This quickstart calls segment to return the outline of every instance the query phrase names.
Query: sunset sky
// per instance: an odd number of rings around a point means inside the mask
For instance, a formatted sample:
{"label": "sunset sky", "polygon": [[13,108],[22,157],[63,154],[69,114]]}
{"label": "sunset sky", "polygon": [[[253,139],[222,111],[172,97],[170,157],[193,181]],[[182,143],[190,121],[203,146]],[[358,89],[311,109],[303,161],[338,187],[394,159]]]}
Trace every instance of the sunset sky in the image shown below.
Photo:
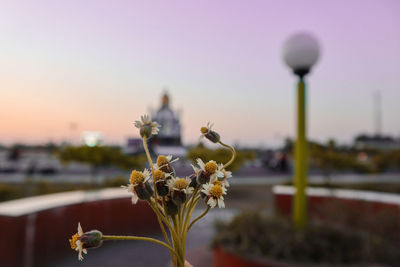
{"label": "sunset sky", "polygon": [[[309,136],[321,142],[333,137],[341,142],[350,142],[355,135],[362,132],[374,133],[373,96],[378,89],[382,94],[383,133],[400,136],[400,1],[393,0],[357,1],[234,1],[40,1],[0,0],[0,144],[19,142],[32,143],[75,139],[83,131],[94,130],[103,132],[106,142],[122,144],[128,136],[138,136],[132,123],[152,107],[158,107],[163,89],[167,87],[171,95],[173,108],[182,109],[183,137],[185,144],[197,141],[200,126],[211,120],[226,141],[237,141],[242,144],[263,145],[278,144],[285,136],[293,136],[295,125],[295,78],[282,61],[282,46],[287,37],[299,31],[309,31],[319,39],[322,49],[322,57],[308,78]],[[71,130],[71,123],[77,124],[76,130]]]}

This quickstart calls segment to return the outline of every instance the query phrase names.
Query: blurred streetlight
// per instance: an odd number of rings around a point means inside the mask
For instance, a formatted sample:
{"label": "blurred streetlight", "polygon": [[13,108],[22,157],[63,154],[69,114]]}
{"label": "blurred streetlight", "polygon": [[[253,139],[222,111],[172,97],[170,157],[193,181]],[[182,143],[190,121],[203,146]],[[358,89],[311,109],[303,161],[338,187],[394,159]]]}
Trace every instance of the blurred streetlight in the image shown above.
{"label": "blurred streetlight", "polygon": [[297,138],[295,146],[295,181],[294,181],[296,190],[294,200],[294,208],[293,219],[296,226],[303,229],[307,222],[307,204],[306,193],[308,165],[306,129],[306,89],[304,80],[304,76],[308,74],[313,66],[319,58],[320,52],[318,41],[311,35],[307,33],[299,33],[290,37],[285,43],[283,49],[283,57],[286,64],[292,69],[294,73],[299,79],[297,85]]}

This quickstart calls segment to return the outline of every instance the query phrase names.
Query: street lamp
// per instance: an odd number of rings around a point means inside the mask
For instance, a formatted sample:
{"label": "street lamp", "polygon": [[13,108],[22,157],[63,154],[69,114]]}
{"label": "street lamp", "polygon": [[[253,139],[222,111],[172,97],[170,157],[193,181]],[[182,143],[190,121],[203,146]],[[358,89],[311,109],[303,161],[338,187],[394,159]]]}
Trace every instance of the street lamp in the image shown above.
{"label": "street lamp", "polygon": [[318,41],[311,35],[307,33],[299,33],[290,37],[285,43],[283,49],[283,57],[285,62],[299,78],[297,86],[297,138],[295,146],[295,179],[294,183],[296,189],[294,199],[294,208],[293,219],[296,226],[302,228],[307,224],[307,203],[306,194],[308,163],[307,156],[306,119],[306,91],[304,77],[306,75],[310,72],[312,66],[317,62],[320,52]]}

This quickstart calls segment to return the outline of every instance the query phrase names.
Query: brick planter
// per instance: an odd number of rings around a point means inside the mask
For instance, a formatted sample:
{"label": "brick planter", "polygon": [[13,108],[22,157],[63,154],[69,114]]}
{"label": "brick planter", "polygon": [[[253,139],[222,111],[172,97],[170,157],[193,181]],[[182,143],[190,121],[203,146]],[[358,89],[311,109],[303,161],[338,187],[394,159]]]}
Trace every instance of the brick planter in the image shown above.
{"label": "brick planter", "polygon": [[283,264],[285,263],[280,263],[276,261],[272,261],[265,259],[254,259],[241,257],[232,253],[226,251],[220,247],[216,247],[213,252],[213,267],[229,266],[230,267],[293,267],[293,265]]}
{"label": "brick planter", "polygon": [[0,203],[0,226],[2,238],[0,240],[0,252],[1,266],[42,266],[58,259],[64,254],[73,252],[69,246],[68,239],[76,230],[78,221],[82,225],[84,232],[95,228],[106,234],[128,234],[139,235],[158,232],[159,226],[156,217],[150,207],[144,202],[139,201],[136,205],[132,205],[129,194],[120,188],[92,191],[79,191],[45,195]]}

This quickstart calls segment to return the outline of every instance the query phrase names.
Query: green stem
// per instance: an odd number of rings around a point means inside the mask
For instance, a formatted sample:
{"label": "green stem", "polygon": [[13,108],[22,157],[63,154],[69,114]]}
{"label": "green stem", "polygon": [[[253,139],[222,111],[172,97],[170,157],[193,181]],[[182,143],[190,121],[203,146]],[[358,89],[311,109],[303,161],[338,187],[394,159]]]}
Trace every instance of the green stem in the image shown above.
{"label": "green stem", "polygon": [[147,200],[149,205],[153,210],[156,213],[158,221],[162,230],[164,237],[169,245],[171,245],[171,244],[166,233],[164,226],[162,222],[163,221],[167,226],[170,230],[172,235],[176,234],[173,230],[173,229],[168,219],[161,214],[157,207],[153,204],[151,200]]}
{"label": "green stem", "polygon": [[170,246],[163,242],[159,240],[152,238],[145,237],[131,236],[121,236],[107,235],[103,235],[102,240],[137,240],[153,242],[162,246],[163,246],[169,250],[169,251],[177,256],[178,256],[177,254]]}
{"label": "green stem", "polygon": [[200,219],[206,215],[210,209],[210,206],[207,206],[207,209],[200,215],[194,220],[192,221],[188,227],[187,231],[191,230],[190,229],[193,225],[195,223]]}
{"label": "green stem", "polygon": [[191,201],[188,207],[186,216],[183,228],[185,232],[185,236],[187,232],[187,226],[190,220],[194,209],[197,204],[199,198],[197,197],[198,191],[199,193],[198,188],[197,186],[196,190],[193,195],[191,199]]}
{"label": "green stem", "polygon": [[[167,225],[167,227],[173,230],[172,226],[167,218],[163,216],[152,201],[148,200],[148,202],[150,206],[159,218],[161,218],[163,222]],[[173,234],[175,234],[177,233],[173,231]]]}
{"label": "green stem", "polygon": [[178,220],[177,231],[180,235],[181,218],[181,204],[178,204],[178,215],[177,213]]}
{"label": "green stem", "polygon": [[[178,235],[174,235],[172,238],[172,241],[174,245],[174,248],[177,253],[177,257],[176,258],[177,262],[177,266],[184,266],[184,254],[182,254],[182,245],[183,245]],[[178,215],[174,215],[176,216],[171,216],[174,226],[175,230],[179,233],[179,230]]]}
{"label": "green stem", "polygon": [[236,157],[236,152],[234,148],[228,145],[223,143],[224,142],[218,141],[221,145],[231,150],[232,153],[232,157],[229,162],[228,162],[223,166],[223,170],[224,169],[230,165],[231,163],[232,165],[232,163]]}
{"label": "green stem", "polygon": [[[152,209],[155,211],[157,211],[157,218],[164,237],[168,244],[171,245],[167,234],[163,224],[161,221],[162,216],[159,210],[157,199],[158,199],[156,187],[154,178],[153,179],[153,183],[154,197],[154,201],[156,204],[154,208]],[[153,163],[151,158],[147,144],[147,137],[143,137],[143,144],[146,156],[147,156],[148,161],[151,168],[152,173],[152,177],[154,177],[154,169]],[[150,203],[150,202],[151,201],[147,202]]]}

